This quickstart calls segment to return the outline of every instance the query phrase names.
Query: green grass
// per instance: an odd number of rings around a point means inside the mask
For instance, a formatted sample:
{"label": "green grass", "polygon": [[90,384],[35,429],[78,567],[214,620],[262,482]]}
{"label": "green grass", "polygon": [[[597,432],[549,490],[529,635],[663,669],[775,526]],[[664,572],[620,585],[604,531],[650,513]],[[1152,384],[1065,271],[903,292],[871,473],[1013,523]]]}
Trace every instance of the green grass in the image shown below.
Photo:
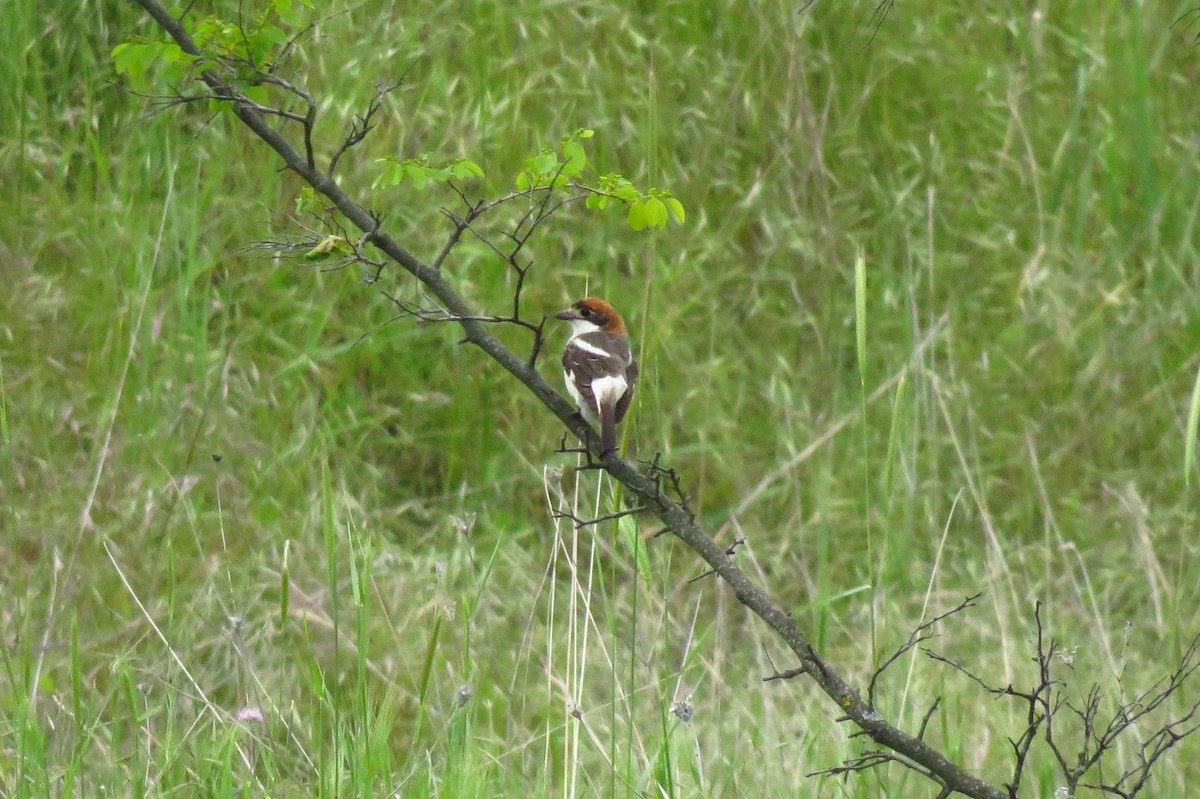
{"label": "green grass", "polygon": [[[1193,28],[1172,25],[1190,5],[1143,4],[1117,13],[1097,4],[899,3],[871,40],[874,4],[677,3],[362,4],[326,21],[295,67],[321,98],[327,148],[380,83],[410,70],[372,136],[342,161],[341,184],[384,212],[390,232],[421,255],[433,256],[445,234],[436,191],[369,190],[383,155],[470,156],[488,172],[487,194],[504,192],[527,155],[584,125],[598,165],[682,198],[689,223],[652,234],[630,232],[619,214],[568,213],[535,239],[527,309],[548,314],[589,289],[626,311],[644,370],[628,440],[680,469],[701,520],[726,543],[745,535],[738,562],[799,618],[832,661],[859,686],[920,619],[982,589],[979,608],[949,624],[931,645],[998,684],[1028,680],[1033,600],[1042,599],[1049,629],[1076,658],[1063,681],[1132,692],[1156,679],[1199,629],[1195,443],[1200,342]],[[759,681],[792,662],[724,588],[672,539],[649,539],[649,584],[613,528],[574,532],[551,509],[608,510],[588,475],[579,487],[556,448],[562,430],[534,400],[447,327],[391,322],[391,306],[351,270],[327,272],[246,249],[256,240],[298,235],[288,218],[299,185],[243,129],[194,107],[154,113],[115,76],[107,53],[149,24],[126,2],[60,2],[53,16],[16,3],[0,27],[0,348],[0,792],[8,796],[551,796],[934,795],[927,784],[894,768],[845,782],[804,777],[862,749],[806,684]],[[930,740],[998,785],[1024,714],[918,654],[888,671],[880,710],[912,730],[938,695]],[[480,246],[466,244],[446,268],[457,287],[489,310],[505,310],[513,280]],[[1200,774],[1185,751],[1165,759],[1150,791],[1181,797]],[[1048,752],[1035,747],[1024,793],[1045,797],[1058,785]],[[413,282],[390,269],[381,288],[413,298]],[[683,723],[671,707],[689,696],[696,715]],[[1112,766],[1131,763],[1132,738]]]}

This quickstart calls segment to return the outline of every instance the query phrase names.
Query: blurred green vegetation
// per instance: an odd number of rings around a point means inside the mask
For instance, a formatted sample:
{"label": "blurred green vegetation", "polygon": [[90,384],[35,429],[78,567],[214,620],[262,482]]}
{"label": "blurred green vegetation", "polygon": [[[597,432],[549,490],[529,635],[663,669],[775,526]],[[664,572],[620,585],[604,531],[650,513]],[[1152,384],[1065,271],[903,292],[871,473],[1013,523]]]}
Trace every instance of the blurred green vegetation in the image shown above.
{"label": "blurred green vegetation", "polygon": [[[488,173],[481,195],[505,193],[526,157],[583,126],[596,165],[672,191],[688,207],[687,225],[633,233],[619,213],[568,212],[534,240],[526,309],[549,314],[585,292],[602,294],[626,313],[644,373],[628,439],[643,458],[658,452],[682,474],[700,518],[726,542],[746,536],[740,564],[801,619],[833,661],[859,684],[920,620],[982,590],[981,606],[946,626],[934,646],[998,684],[1028,681],[1033,600],[1043,600],[1048,628],[1076,658],[1060,677],[1079,695],[1096,680],[1111,699],[1147,687],[1198,631],[1197,484],[1184,482],[1185,425],[1200,359],[1198,32],[1188,4],[899,2],[876,29],[875,3],[551,2],[367,2],[329,7],[288,67],[321,100],[320,145],[328,155],[380,84],[405,76],[371,136],[340,164],[341,185],[383,213],[390,233],[427,258],[444,242],[450,192],[370,189],[384,156],[470,157]],[[649,539],[655,586],[646,592],[611,530],[572,532],[548,512],[572,500],[589,513],[596,478],[563,473],[559,426],[530,396],[447,327],[399,321],[379,290],[415,300],[417,287],[397,268],[370,287],[352,270],[326,271],[249,246],[303,234],[290,214],[300,185],[245,129],[196,105],[171,108],[131,92],[108,57],[116,43],[154,30],[132,3],[11,3],[0,27],[0,454],[0,794],[30,796],[704,795],[932,796],[898,768],[843,783],[804,777],[863,749],[803,683],[759,682],[788,657],[712,578],[689,584],[700,563],[669,538]],[[940,695],[929,739],[997,785],[1007,779],[1008,743],[1025,725],[1022,709],[993,701],[962,677],[916,656],[887,672],[881,711],[911,730]],[[507,311],[513,279],[482,245],[464,243],[445,269],[458,289],[488,311]],[[1155,796],[1183,796],[1198,767],[1184,755],[1162,763]],[[1058,785],[1048,753],[1035,748],[1025,790],[1045,797]],[[855,314],[854,260],[866,262],[865,314]],[[238,16],[237,3],[200,3],[190,13]],[[689,696],[696,715],[685,725],[670,708]],[[856,322],[867,324],[865,363],[856,354]],[[1193,685],[1168,710],[1196,700]]]}

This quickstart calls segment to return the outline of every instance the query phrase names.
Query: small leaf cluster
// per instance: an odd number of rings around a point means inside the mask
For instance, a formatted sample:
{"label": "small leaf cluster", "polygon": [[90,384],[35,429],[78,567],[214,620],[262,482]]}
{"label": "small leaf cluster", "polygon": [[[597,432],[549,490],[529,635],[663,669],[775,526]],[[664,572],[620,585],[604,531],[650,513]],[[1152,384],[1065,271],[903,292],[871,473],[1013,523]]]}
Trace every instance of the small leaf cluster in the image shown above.
{"label": "small leaf cluster", "polygon": [[587,194],[585,205],[589,208],[604,209],[614,200],[628,207],[628,225],[635,230],[665,228],[670,215],[679,223],[685,222],[686,215],[682,203],[667,190],[655,188],[643,192],[621,175],[613,173],[597,175],[594,186],[583,182],[586,170],[595,171],[587,157],[580,140],[591,138],[595,131],[588,129],[581,129],[563,139],[559,153],[547,147],[538,155],[526,160],[524,169],[516,176],[516,188],[521,191],[544,189],[555,191],[581,190]]}
{"label": "small leaf cluster", "polygon": [[[313,0],[271,0],[263,10],[247,23],[239,25],[211,15],[197,23],[190,32],[198,48],[212,57],[236,68],[238,85],[251,99],[260,102],[264,100],[262,88],[256,74],[260,70],[269,70],[276,54],[289,43],[290,38],[284,27],[296,29],[306,25]],[[208,60],[185,53],[175,42],[139,37],[117,45],[111,52],[117,73],[126,74],[137,88],[149,89],[151,67],[157,67],[157,77],[169,86],[180,87],[200,68],[213,65]]]}
{"label": "small leaf cluster", "polygon": [[117,73],[127,75],[135,88],[148,89],[150,85],[149,75],[152,67],[158,66],[158,77],[170,85],[177,86],[189,77],[198,58],[186,53],[175,43],[139,37],[117,45],[111,53]]}
{"label": "small leaf cluster", "polygon": [[589,207],[604,208],[612,198],[618,199],[629,206],[627,221],[632,229],[638,231],[648,228],[666,228],[668,220],[668,210],[680,225],[685,222],[686,216],[682,203],[666,189],[651,188],[645,194],[641,194],[619,175],[605,175],[600,178],[600,191],[589,196],[586,202]]}
{"label": "small leaf cluster", "polygon": [[397,186],[407,178],[415,189],[422,190],[431,184],[444,184],[453,179],[464,180],[472,177],[484,179],[484,172],[476,163],[464,158],[457,158],[438,166],[431,166],[431,155],[427,153],[415,158],[401,160],[393,155],[377,160],[387,165],[373,183],[373,189],[387,188]]}
{"label": "small leaf cluster", "polygon": [[298,215],[308,214],[319,215],[329,207],[324,200],[323,196],[317,194],[316,190],[310,185],[305,184],[301,187],[295,200],[295,213]]}
{"label": "small leaf cluster", "polygon": [[517,189],[523,191],[536,188],[567,189],[590,165],[580,140],[594,137],[594,131],[589,129],[579,129],[573,134],[564,138],[561,147],[561,156],[551,148],[543,148],[539,154],[525,161],[526,168],[517,175],[516,182]]}
{"label": "small leaf cluster", "polygon": [[630,204],[627,221],[632,230],[639,231],[646,228],[655,229],[665,229],[668,222],[668,210],[678,224],[682,224],[687,220],[683,204],[667,189],[652,188]]}

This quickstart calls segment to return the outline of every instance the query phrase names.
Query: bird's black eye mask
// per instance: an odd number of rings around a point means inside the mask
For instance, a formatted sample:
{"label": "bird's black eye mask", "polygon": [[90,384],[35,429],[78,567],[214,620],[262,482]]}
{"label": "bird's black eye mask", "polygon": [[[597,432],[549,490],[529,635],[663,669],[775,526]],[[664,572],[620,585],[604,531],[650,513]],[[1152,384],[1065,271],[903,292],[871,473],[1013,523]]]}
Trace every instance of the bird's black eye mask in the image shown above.
{"label": "bird's black eye mask", "polygon": [[584,304],[577,304],[576,308],[581,318],[591,322],[601,327],[605,326],[608,320],[603,313],[594,310],[590,307]]}

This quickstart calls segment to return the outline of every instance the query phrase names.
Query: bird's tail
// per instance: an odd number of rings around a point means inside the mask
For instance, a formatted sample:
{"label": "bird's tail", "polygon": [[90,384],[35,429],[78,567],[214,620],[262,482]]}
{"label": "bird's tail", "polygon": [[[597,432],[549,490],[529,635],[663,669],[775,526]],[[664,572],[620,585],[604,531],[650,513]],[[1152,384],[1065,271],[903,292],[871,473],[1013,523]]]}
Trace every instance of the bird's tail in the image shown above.
{"label": "bird's tail", "polygon": [[615,404],[610,402],[599,403],[602,451],[603,455],[617,450],[616,425],[616,413]]}

